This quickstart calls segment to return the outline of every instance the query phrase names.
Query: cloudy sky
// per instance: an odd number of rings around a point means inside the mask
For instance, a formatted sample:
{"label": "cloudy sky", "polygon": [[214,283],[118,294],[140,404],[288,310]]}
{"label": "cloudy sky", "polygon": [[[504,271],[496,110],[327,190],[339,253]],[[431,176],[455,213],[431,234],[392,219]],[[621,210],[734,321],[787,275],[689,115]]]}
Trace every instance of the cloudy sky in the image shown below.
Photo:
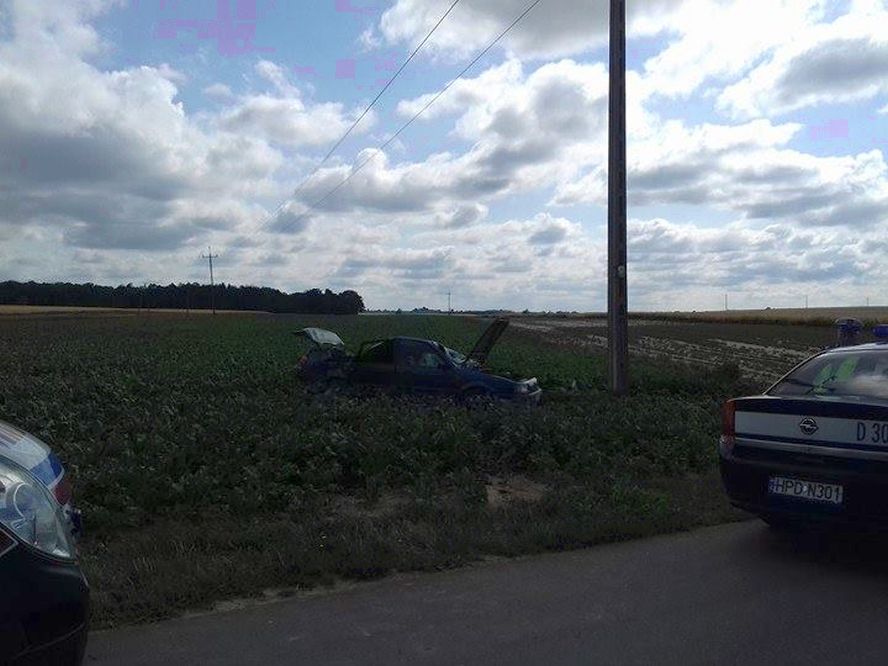
{"label": "cloudy sky", "polygon": [[[291,291],[317,287],[359,290],[369,307],[445,307],[448,288],[457,307],[601,310],[606,302],[607,0],[545,0],[394,141],[387,141],[528,5],[529,0],[463,0],[353,133],[319,170],[317,164],[444,12],[451,0],[0,0],[0,279],[71,280],[106,284],[206,280],[205,247],[218,251],[217,278],[229,283],[264,284]],[[629,0],[629,125],[630,309],[720,309],[727,291],[734,307],[823,305],[888,302],[888,0]]]}

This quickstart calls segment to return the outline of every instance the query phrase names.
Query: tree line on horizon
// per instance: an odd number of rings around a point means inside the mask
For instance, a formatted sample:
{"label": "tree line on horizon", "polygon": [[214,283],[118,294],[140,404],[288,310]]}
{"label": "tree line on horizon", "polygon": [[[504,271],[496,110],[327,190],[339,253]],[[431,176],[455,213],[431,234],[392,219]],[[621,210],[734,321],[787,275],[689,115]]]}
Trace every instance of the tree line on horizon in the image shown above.
{"label": "tree line on horizon", "polygon": [[346,290],[339,293],[315,288],[304,292],[287,293],[270,287],[238,286],[223,283],[213,286],[196,283],[185,283],[164,285],[150,284],[140,286],[129,284],[115,287],[98,285],[91,283],[47,283],[6,281],[0,283],[0,304],[13,305],[96,307],[163,309],[211,309],[215,296],[215,308],[222,310],[266,311],[280,313],[327,314],[357,314],[365,310],[362,297],[354,290]]}

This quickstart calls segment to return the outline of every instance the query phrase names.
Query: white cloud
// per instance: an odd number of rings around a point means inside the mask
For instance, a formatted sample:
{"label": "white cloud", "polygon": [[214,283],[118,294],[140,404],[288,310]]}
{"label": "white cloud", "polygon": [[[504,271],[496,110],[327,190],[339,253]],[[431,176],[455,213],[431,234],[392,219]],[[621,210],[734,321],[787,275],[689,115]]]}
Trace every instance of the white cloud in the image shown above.
{"label": "white cloud", "polygon": [[679,34],[663,50],[645,62],[644,74],[652,91],[665,96],[687,96],[709,80],[730,80],[741,74],[772,50],[787,41],[787,35],[796,35],[823,16],[826,0],[775,0],[767,2],[733,2],[725,0],[690,0],[678,6],[668,17],[669,28]]}
{"label": "white cloud", "polygon": [[[734,211],[746,218],[791,221],[800,225],[821,226],[844,225],[857,228],[878,226],[888,221],[888,167],[881,152],[874,150],[852,156],[818,157],[784,147],[800,128],[798,124],[773,125],[768,121],[758,120],[739,126],[704,125],[688,129],[680,121],[668,121],[647,139],[636,143],[631,152],[628,179],[630,205],[688,204]],[[595,166],[582,178],[559,186],[555,199],[560,204],[587,202],[602,204],[606,201],[606,170]]]}
{"label": "white cloud", "polygon": [[629,221],[629,269],[631,290],[639,297],[633,307],[640,309],[688,309],[688,302],[709,304],[712,309],[717,308],[723,293],[727,291],[747,307],[782,306],[799,306],[803,294],[816,294],[821,303],[849,303],[848,293],[859,293],[866,282],[883,282],[888,274],[881,266],[877,254],[886,244],[878,233],[862,234],[840,230],[799,230],[787,225],[771,225],[757,229],[738,224],[720,228],[702,228],[689,224],[677,224],[661,219]]}
{"label": "white cloud", "polygon": [[[375,157],[315,211],[307,208],[354,172],[352,165],[331,161],[274,217],[267,212],[356,116],[349,103],[315,101],[313,89],[294,82],[280,64],[260,59],[240,84],[221,82],[202,88],[209,106],[196,113],[181,102],[180,92],[191,83],[174,64],[106,71],[97,66],[108,47],[90,23],[109,2],[16,2],[0,10],[0,75],[0,261],[9,276],[122,281],[201,279],[205,267],[198,254],[209,241],[221,255],[219,267],[225,281],[263,283],[290,289],[311,287],[358,288],[371,306],[434,306],[452,286],[458,307],[600,308],[604,305],[605,245],[601,210],[577,212],[545,205],[605,204],[607,71],[604,63],[570,58],[541,64],[527,59],[558,53],[583,53],[604,43],[605,1],[547,0],[510,35],[504,60],[457,83],[401,138],[404,150],[389,154],[363,151],[354,162]],[[637,220],[630,225],[630,280],[635,308],[666,309],[725,290],[785,294],[814,285],[825,295],[855,294],[864,278],[888,288],[879,260],[888,248],[879,231],[888,219],[888,170],[882,151],[866,148],[852,154],[812,155],[800,150],[802,124],[746,119],[873,93],[861,77],[841,77],[803,54],[820,52],[838,35],[859,35],[853,17],[833,19],[837,6],[814,0],[778,0],[773,3],[687,0],[631,4],[633,36],[658,34],[643,44],[657,51],[641,71],[629,71],[630,205],[681,207],[684,219],[734,218],[729,226],[677,224],[665,219]],[[436,36],[433,53],[450,59],[474,51],[526,5],[525,0],[461,3]],[[432,0],[395,0],[377,30],[363,38],[368,50],[382,43],[412,43],[443,10]],[[712,100],[745,119],[739,124],[705,122]],[[436,93],[394,102],[401,117],[410,117]],[[798,82],[835,81],[829,97],[812,97]],[[419,132],[448,149],[424,156],[412,142]],[[870,12],[883,7],[873,0],[855,0],[851,14]],[[775,78],[775,92],[756,85],[763,72]],[[669,102],[668,97],[682,98],[688,116]],[[881,36],[871,28],[865,44],[879,44]]]}
{"label": "white cloud", "polygon": [[287,74],[284,68],[268,60],[261,60],[255,66],[255,71],[260,77],[273,85],[283,96],[292,97],[299,97],[299,89],[288,80]]}
{"label": "white cloud", "polygon": [[[101,70],[86,58],[101,52],[106,46],[89,22],[113,3],[48,1],[42,3],[16,2],[2,18],[9,29],[0,40],[0,154],[13,157],[3,163],[5,187],[0,190],[0,226],[8,229],[40,226],[55,230],[58,241],[75,247],[164,250],[186,246],[208,231],[238,230],[266,216],[259,202],[281,196],[274,175],[285,165],[280,146],[322,145],[337,137],[352,120],[340,104],[308,103],[279,66],[266,60],[255,65],[259,80],[273,87],[274,93],[254,93],[236,97],[224,83],[207,87],[204,93],[228,105],[217,115],[189,116],[179,98],[179,86],[187,79],[171,65],[133,67],[114,71]],[[373,124],[370,115],[358,131]]]}
{"label": "white cloud", "polygon": [[[224,129],[241,134],[260,136],[271,142],[289,146],[318,146],[330,144],[345,132],[353,119],[345,114],[343,105],[339,103],[329,103],[315,104],[308,108],[299,97],[280,97],[264,94],[246,96],[222,112],[220,124]],[[356,131],[364,131],[373,124],[375,117],[371,111],[361,122]]]}
{"label": "white cloud", "polygon": [[579,227],[564,218],[555,218],[547,213],[541,213],[535,217],[533,230],[527,241],[532,245],[543,246],[549,246],[557,244],[567,240],[570,236],[579,234]]}
{"label": "white cloud", "polygon": [[[255,70],[259,77],[273,86],[276,93],[254,93],[241,96],[220,113],[220,126],[226,130],[243,134],[262,137],[270,142],[292,147],[328,145],[337,140],[358,116],[359,108],[347,113],[342,103],[306,103],[299,88],[291,83],[284,68],[267,60],[256,63]],[[376,114],[371,110],[353,131],[358,134],[369,130],[376,122]]]}
{"label": "white cloud", "polygon": [[[600,64],[582,65],[568,59],[544,65],[526,76],[513,60],[454,85],[426,120],[456,114],[454,135],[472,144],[463,154],[435,153],[423,161],[389,164],[389,155],[371,150],[360,153],[354,163],[367,165],[349,179],[349,183],[323,202],[322,209],[339,211],[371,210],[428,212],[448,210],[456,206],[502,196],[516,191],[552,185],[562,172],[575,173],[581,155],[600,152],[606,120],[607,75]],[[305,205],[321,200],[349,176],[353,167],[335,166],[320,170],[298,194]],[[399,113],[410,116],[427,100],[425,96],[399,104]]]}
{"label": "white cloud", "polygon": [[[582,53],[603,44],[607,36],[609,0],[545,0],[521,21],[506,38],[504,44],[509,51],[520,57],[541,57],[554,58]],[[463,2],[452,12],[430,40],[427,50],[449,57],[465,57],[485,46],[528,7],[529,0],[486,0],[482,2]],[[435,0],[396,0],[393,6],[382,14],[374,39],[383,38],[387,43],[416,45],[443,13],[443,5]],[[642,3],[628,3],[628,18],[635,34],[655,34],[665,29],[664,18],[670,9],[681,4],[682,0],[647,0]]]}
{"label": "white cloud", "polygon": [[[599,306],[598,302],[604,282],[605,268],[602,243],[589,237],[578,223],[546,213],[540,213],[529,219],[516,219],[499,222],[486,221],[469,227],[423,231],[411,237],[414,243],[427,247],[436,247],[446,252],[446,259],[429,278],[431,283],[417,286],[404,284],[393,278],[390,288],[393,297],[410,304],[422,305],[428,294],[442,293],[451,286],[459,297],[458,307],[490,307],[497,304],[542,308],[555,300],[561,305],[585,309]],[[374,265],[363,265],[363,273],[375,273]]]}
{"label": "white cloud", "polygon": [[477,203],[467,203],[438,213],[435,218],[438,225],[442,227],[451,228],[461,228],[473,225],[486,218],[489,212],[489,208],[483,204]]}
{"label": "white cloud", "polygon": [[208,134],[191,120],[178,100],[177,75],[173,67],[139,67],[103,72],[83,58],[102,50],[103,42],[86,21],[110,5],[102,2],[46,2],[13,4],[9,37],[0,42],[0,154],[18,156],[21,167],[5,174],[7,187],[0,191],[0,224],[20,228],[39,224],[57,230],[64,242],[75,246],[156,249],[179,247],[196,236],[201,224],[182,203],[224,199],[233,195],[261,191],[266,180],[280,165],[283,157],[262,139],[219,132]]}
{"label": "white cloud", "polygon": [[751,71],[744,79],[727,87],[718,97],[718,107],[738,117],[751,117],[782,114],[801,108],[826,104],[846,103],[888,94],[888,39],[884,27],[888,25],[888,9],[881,7],[844,15],[829,24],[812,25],[799,29],[792,40],[783,44],[764,62]]}
{"label": "white cloud", "polygon": [[216,83],[204,88],[203,93],[207,96],[215,100],[222,101],[229,101],[234,99],[234,95],[230,87],[224,84]]}
{"label": "white cloud", "polygon": [[310,219],[307,208],[294,202],[288,202],[278,209],[270,220],[269,229],[273,232],[291,234],[297,234],[307,229]]}
{"label": "white cloud", "polygon": [[372,27],[367,27],[361,34],[358,39],[358,43],[364,51],[370,51],[382,47],[382,39],[377,34]]}

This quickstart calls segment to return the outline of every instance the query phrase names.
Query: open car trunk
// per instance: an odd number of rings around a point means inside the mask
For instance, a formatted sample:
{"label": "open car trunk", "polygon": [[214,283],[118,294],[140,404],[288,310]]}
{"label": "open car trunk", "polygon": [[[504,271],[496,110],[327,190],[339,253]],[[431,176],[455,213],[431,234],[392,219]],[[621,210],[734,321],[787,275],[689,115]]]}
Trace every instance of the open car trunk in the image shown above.
{"label": "open car trunk", "polygon": [[308,339],[320,348],[329,347],[344,348],[345,345],[341,338],[334,332],[323,329],[312,327],[308,327],[295,332],[294,335]]}
{"label": "open car trunk", "polygon": [[338,335],[325,329],[310,327],[294,332],[294,335],[308,340],[315,345],[303,356],[299,360],[297,367],[297,373],[306,382],[313,383],[328,382],[332,380],[346,380],[351,362],[351,356],[347,350],[344,343]]}

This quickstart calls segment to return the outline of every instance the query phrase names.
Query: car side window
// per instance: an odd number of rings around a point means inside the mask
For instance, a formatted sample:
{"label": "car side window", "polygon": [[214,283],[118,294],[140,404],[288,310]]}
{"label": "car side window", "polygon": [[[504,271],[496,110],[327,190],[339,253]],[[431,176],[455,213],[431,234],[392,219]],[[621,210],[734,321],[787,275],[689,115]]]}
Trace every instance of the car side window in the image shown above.
{"label": "car side window", "polygon": [[399,347],[399,367],[405,370],[424,371],[431,371],[444,369],[446,366],[439,353],[427,343],[421,341],[405,340],[401,340]]}
{"label": "car side window", "polygon": [[362,350],[357,360],[361,363],[394,364],[394,346],[392,340],[384,340],[367,344]]}

